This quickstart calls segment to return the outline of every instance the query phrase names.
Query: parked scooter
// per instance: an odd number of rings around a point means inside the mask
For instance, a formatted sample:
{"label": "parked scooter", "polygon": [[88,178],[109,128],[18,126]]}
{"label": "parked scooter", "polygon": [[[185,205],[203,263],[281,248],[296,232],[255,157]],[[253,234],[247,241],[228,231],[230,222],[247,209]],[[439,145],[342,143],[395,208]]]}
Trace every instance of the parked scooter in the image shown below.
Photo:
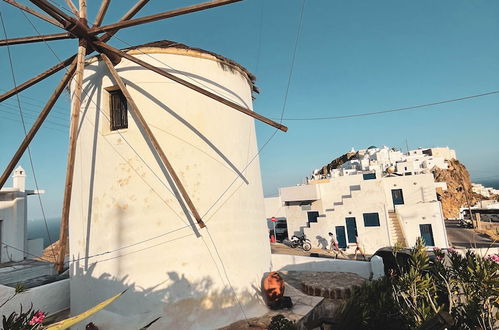
{"label": "parked scooter", "polygon": [[300,237],[296,235],[293,235],[291,239],[291,244],[289,245],[293,248],[300,247],[305,251],[308,251],[312,248],[310,240],[305,237],[305,235],[304,235]]}
{"label": "parked scooter", "polygon": [[459,219],[458,226],[458,227],[465,228],[474,228],[473,223],[470,219]]}

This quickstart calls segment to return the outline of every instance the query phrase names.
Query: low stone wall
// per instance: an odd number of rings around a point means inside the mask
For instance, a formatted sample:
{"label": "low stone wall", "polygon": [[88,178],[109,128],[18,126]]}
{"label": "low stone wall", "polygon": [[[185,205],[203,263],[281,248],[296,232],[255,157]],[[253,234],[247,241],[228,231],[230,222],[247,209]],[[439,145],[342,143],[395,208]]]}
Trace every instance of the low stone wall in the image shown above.
{"label": "low stone wall", "polygon": [[[65,279],[59,281],[31,288],[24,292],[16,295],[3,306],[0,309],[0,315],[8,316],[14,311],[19,313],[21,304],[24,311],[28,310],[33,303],[33,309],[42,311],[49,315],[62,311],[69,308],[69,279]],[[15,289],[11,287],[0,285],[0,305],[14,295]]]}
{"label": "low stone wall", "polygon": [[483,217],[481,217],[482,221],[478,221],[478,228],[484,230],[499,230],[499,223],[495,222],[487,222],[483,221]]}
{"label": "low stone wall", "polygon": [[384,268],[382,259],[376,255],[369,261],[360,261],[337,259],[313,257],[291,255],[279,254],[272,254],[272,271],[302,271],[325,272],[348,272],[357,274],[362,277],[367,279],[371,278],[376,280],[384,275]]}

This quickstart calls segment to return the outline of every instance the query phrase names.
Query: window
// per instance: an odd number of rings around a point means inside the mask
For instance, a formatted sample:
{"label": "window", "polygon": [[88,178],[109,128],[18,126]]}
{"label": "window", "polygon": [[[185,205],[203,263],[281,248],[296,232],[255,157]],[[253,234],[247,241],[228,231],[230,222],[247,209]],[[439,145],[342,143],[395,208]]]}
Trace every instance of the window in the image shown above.
{"label": "window", "polygon": [[364,174],[363,175],[363,179],[366,180],[371,180],[376,179],[376,173],[366,173]]}
{"label": "window", "polygon": [[364,226],[367,227],[371,227],[380,226],[379,218],[379,214],[377,213],[365,213],[363,214],[364,222]]}
{"label": "window", "polygon": [[308,222],[317,222],[317,218],[319,217],[319,212],[317,211],[309,211],[311,212],[307,212],[308,220]]}
{"label": "window", "polygon": [[127,102],[125,97],[121,90],[111,90],[107,92],[109,92],[110,102],[109,106],[110,110],[110,119],[111,131],[120,129],[124,129],[128,128],[127,113]]}

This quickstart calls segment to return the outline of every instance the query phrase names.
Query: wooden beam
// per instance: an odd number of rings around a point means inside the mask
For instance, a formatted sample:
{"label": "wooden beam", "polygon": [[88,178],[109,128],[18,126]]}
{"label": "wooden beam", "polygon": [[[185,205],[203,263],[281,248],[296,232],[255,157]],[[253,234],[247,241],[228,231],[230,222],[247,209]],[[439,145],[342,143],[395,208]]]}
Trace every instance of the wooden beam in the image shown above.
{"label": "wooden beam", "polygon": [[[126,21],[130,19],[151,0],[140,0],[118,21],[121,22]],[[111,30],[109,31],[100,38],[98,39],[105,42],[112,38],[112,36],[120,29],[114,29],[116,30]]]}
{"label": "wooden beam", "polygon": [[200,87],[152,65],[122,51],[121,51],[102,42],[97,41],[93,44],[102,49],[112,52],[119,56],[123,57],[145,68],[157,73],[178,83],[195,91],[213,99],[234,109],[254,118],[278,129],[285,132],[289,129],[287,127],[268,118],[256,113],[253,111],[237,104],[222,97],[206,90]]}
{"label": "wooden beam", "polygon": [[65,28],[68,26],[69,22],[72,22],[73,20],[71,17],[66,14],[61,10],[45,0],[30,0],[30,3],[31,2],[44,11],[56,20],[62,24]]}
{"label": "wooden beam", "polygon": [[96,27],[100,26],[102,22],[110,3],[110,0],[102,0],[101,5],[98,12],[94,23],[94,27]]}
{"label": "wooden beam", "polygon": [[125,28],[133,26],[151,22],[173,17],[190,13],[200,11],[233,3],[238,2],[243,0],[216,0],[190,6],[160,13],[135,19],[130,20],[125,22],[120,22],[99,27],[94,27],[90,29],[89,33],[97,33],[104,32],[112,30],[119,28]]}
{"label": "wooden beam", "polygon": [[67,32],[66,32],[64,33],[52,34],[48,35],[44,35],[24,37],[0,40],[0,46],[12,45],[30,43],[42,42],[47,41],[60,40],[72,38],[76,38],[71,34]]}
{"label": "wooden beam", "polygon": [[138,13],[150,0],[140,0],[136,2],[136,4],[131,8],[130,8],[128,12],[124,14],[120,20],[117,22],[125,21],[130,19]]}
{"label": "wooden beam", "polygon": [[65,1],[70,9],[74,15],[78,17],[79,15],[78,10],[73,3],[72,0],[65,0]]}
{"label": "wooden beam", "polygon": [[17,2],[13,0],[2,0],[5,2],[10,4],[39,18],[43,20],[61,28],[64,28],[64,26],[56,20],[51,17],[42,14],[37,11]]}
{"label": "wooden beam", "polygon": [[[19,85],[15,88],[8,91],[0,95],[0,102],[1,102],[7,99],[28,88],[59,71],[63,68],[69,65],[74,61],[76,61],[76,55],[68,58],[45,71],[41,73],[35,77]],[[140,0],[119,20],[123,21],[127,20],[131,18],[151,0]],[[112,36],[119,30],[110,31],[98,39],[101,41],[106,42],[112,38]],[[93,49],[87,49],[87,55],[91,53]]]}
{"label": "wooden beam", "polygon": [[38,116],[34,123],[32,127],[26,135],[21,144],[7,166],[0,178],[0,189],[2,188],[9,176],[12,172],[20,159],[38,131],[41,126],[53,107],[59,97],[65,88],[72,77],[74,73],[76,68],[75,64],[72,64],[67,71],[52,94],[48,101]]}
{"label": "wooden beam", "polygon": [[123,81],[116,71],[113,65],[109,59],[105,54],[101,54],[101,56],[108,68],[111,74],[126,98],[128,103],[130,106],[133,113],[146,133],[147,137],[150,141],[171,176],[189,209],[201,228],[206,227],[181,181],[165,154],[161,146],[155,137],[146,120],[142,115],[127,89]]}
{"label": "wooden beam", "polygon": [[27,81],[8,91],[0,95],[0,102],[1,102],[26,89],[48,77],[59,71],[63,68],[73,63],[73,61],[76,61],[76,56],[72,56],[59,63],[45,71]]}
{"label": "wooden beam", "polygon": [[78,50],[76,72],[76,81],[74,85],[74,93],[72,97],[72,108],[68,156],[65,187],[61,220],[60,231],[60,250],[57,258],[56,269],[59,273],[63,271],[66,247],[68,242],[69,214],[71,201],[75,159],[76,155],[77,140],[77,136],[81,106],[81,99],[84,69],[86,50],[85,40],[80,39],[80,44]]}
{"label": "wooden beam", "polygon": [[79,13],[77,16],[81,19],[86,20],[87,18],[87,7],[86,0],[79,0]]}

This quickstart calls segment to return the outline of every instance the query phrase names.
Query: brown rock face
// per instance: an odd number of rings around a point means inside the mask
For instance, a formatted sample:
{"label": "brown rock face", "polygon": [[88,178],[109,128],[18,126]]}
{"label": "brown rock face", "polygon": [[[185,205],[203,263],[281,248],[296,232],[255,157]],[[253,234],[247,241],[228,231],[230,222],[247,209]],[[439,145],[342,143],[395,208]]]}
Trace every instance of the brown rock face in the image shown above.
{"label": "brown rock face", "polygon": [[332,169],[335,169],[354,157],[357,153],[355,152],[349,152],[335,159],[330,163],[324,166],[321,170],[321,174],[326,175],[330,173]]}
{"label": "brown rock face", "polygon": [[436,182],[446,182],[447,186],[447,191],[443,191],[441,188],[437,189],[437,194],[439,195],[442,205],[443,214],[446,219],[458,218],[460,207],[468,207],[468,205],[473,205],[479,201],[487,198],[473,192],[469,173],[463,164],[456,160],[453,159],[448,161],[449,168],[445,170],[436,167],[431,170],[433,174]]}
{"label": "brown rock face", "polygon": [[[44,249],[42,257],[39,259],[50,262],[56,262],[57,260],[56,256],[58,255],[61,248],[59,239],[52,244],[46,248]],[[66,256],[70,255],[69,254],[69,244],[66,244]]]}

